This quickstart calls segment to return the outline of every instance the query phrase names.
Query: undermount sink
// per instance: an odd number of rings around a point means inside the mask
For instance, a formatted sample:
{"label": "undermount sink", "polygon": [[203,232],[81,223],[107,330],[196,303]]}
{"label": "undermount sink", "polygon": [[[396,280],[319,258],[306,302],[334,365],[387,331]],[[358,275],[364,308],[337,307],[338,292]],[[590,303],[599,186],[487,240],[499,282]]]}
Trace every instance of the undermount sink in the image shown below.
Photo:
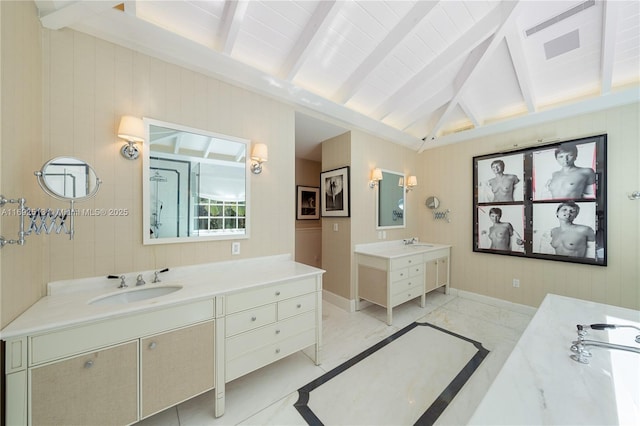
{"label": "undermount sink", "polygon": [[96,298],[88,302],[89,304],[96,305],[125,304],[154,298],[170,294],[181,289],[182,286],[175,285],[173,286],[151,287],[136,289],[114,293]]}

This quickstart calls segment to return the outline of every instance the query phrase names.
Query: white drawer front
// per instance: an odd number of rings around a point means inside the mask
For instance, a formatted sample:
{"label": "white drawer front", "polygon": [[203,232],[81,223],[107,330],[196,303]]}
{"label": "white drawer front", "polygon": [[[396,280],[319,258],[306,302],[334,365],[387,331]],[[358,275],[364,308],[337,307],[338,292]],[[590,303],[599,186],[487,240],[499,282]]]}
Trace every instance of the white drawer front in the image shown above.
{"label": "white drawer front", "polygon": [[421,286],[417,286],[412,289],[407,289],[406,291],[397,293],[392,296],[391,306],[394,307],[405,302],[417,297],[421,296],[423,291]]}
{"label": "white drawer front", "polygon": [[399,281],[393,284],[391,291],[392,295],[396,295],[409,292],[413,290],[419,291],[423,289],[423,281],[424,283],[423,277],[411,277],[405,280]]}
{"label": "white drawer front", "polygon": [[29,355],[30,359],[30,365],[33,365],[93,350],[143,336],[154,334],[214,318],[214,300],[206,300],[140,314],[125,316],[49,333],[30,337],[29,343],[30,347]]}
{"label": "white drawer front", "polygon": [[316,277],[309,277],[302,279],[288,282],[276,285],[268,286],[233,294],[226,296],[227,314],[236,312],[257,306],[275,302],[289,298],[312,292],[316,290]]}
{"label": "white drawer front", "polygon": [[403,269],[399,269],[391,271],[390,273],[391,283],[396,282],[402,280],[403,280],[409,277],[409,269],[407,268],[401,268]]}
{"label": "white drawer front", "polygon": [[231,336],[246,331],[250,330],[269,324],[276,322],[276,304],[271,304],[269,305],[263,306],[229,315],[226,318],[226,336]]}
{"label": "white drawer front", "polygon": [[414,265],[418,264],[423,263],[423,258],[421,253],[416,255],[406,256],[398,258],[391,259],[391,270],[394,270],[408,267]]}
{"label": "white drawer front", "polygon": [[227,361],[234,359],[244,354],[272,344],[279,341],[284,340],[310,329],[315,329],[316,325],[315,316],[315,311],[310,311],[301,315],[291,318],[228,338],[225,340],[226,350],[226,357]]}
{"label": "white drawer front", "polygon": [[409,267],[408,268],[408,272],[410,277],[419,276],[424,274],[424,263],[419,263],[421,264],[416,264]]}
{"label": "white drawer front", "polygon": [[228,382],[268,364],[316,343],[316,329],[310,329],[285,340],[269,345],[252,352],[247,353],[232,360],[227,360],[226,365],[226,369],[225,382]]}
{"label": "white drawer front", "polygon": [[306,295],[282,301],[278,303],[278,320],[279,320],[293,316],[316,309],[316,305],[317,293],[314,292]]}

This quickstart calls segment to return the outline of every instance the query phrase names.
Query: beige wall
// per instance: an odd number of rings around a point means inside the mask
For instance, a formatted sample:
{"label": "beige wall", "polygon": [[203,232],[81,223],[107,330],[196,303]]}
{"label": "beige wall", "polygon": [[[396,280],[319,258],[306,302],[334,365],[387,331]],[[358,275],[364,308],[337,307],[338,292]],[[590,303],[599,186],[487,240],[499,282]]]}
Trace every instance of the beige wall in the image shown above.
{"label": "beige wall", "polygon": [[[7,198],[26,198],[28,207],[42,207],[45,197],[38,186],[33,172],[42,166],[42,79],[42,63],[40,29],[34,2],[2,2],[0,4],[0,58],[1,64],[0,93],[0,192]],[[0,327],[5,325],[35,302],[42,295],[44,275],[43,241],[48,237],[34,236],[28,237],[24,246],[7,245],[0,250]],[[7,239],[18,239],[19,225],[16,204],[6,204],[2,209],[3,214],[0,221],[0,234]]]}
{"label": "beige wall", "polygon": [[[61,155],[76,156],[92,164],[103,183],[96,198],[76,207],[129,209],[127,217],[76,217],[75,238],[72,242],[62,235],[29,236],[24,247],[4,247],[0,255],[2,266],[2,327],[41,297],[49,281],[269,255],[294,253],[295,204],[294,111],[290,106],[203,75],[71,30],[52,31],[41,29],[33,2],[7,5],[2,1],[3,74],[10,84],[3,84],[2,109],[2,189],[7,196],[25,196],[42,207],[62,207],[66,206],[42,195],[33,175],[46,159]],[[269,159],[261,175],[251,175],[250,238],[241,241],[241,255],[231,257],[231,241],[142,246],[142,160],[127,161],[118,152],[123,142],[116,135],[119,118],[125,114],[149,117],[265,143],[269,146]],[[2,231],[6,236],[17,230],[16,220],[3,218]]]}
{"label": "beige wall", "polygon": [[[441,201],[441,209],[450,209],[451,223],[433,219],[431,212],[422,205],[420,211],[420,234],[423,240],[452,244],[451,285],[456,288],[531,306],[538,306],[547,293],[552,293],[626,307],[640,309],[640,208],[640,202],[629,200],[626,193],[640,189],[640,154],[639,105],[635,104],[549,123],[503,134],[485,137],[466,142],[424,151],[420,156],[421,169],[418,177],[423,184],[417,190],[422,201],[429,195],[437,195]],[[608,267],[603,267],[476,253],[472,252],[472,156],[499,152],[510,143],[528,144],[543,138],[559,138],[563,140],[603,133],[608,133],[607,155],[608,173],[607,213]],[[512,287],[512,278],[520,278],[520,288]]]}

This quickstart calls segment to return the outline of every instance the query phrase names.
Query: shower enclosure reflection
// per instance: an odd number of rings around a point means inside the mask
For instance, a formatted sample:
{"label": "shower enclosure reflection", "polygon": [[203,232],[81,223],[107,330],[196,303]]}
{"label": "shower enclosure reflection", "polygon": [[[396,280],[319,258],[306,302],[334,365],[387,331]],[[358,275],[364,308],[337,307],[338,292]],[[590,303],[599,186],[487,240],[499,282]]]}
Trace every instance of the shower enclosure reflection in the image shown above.
{"label": "shower enclosure reflection", "polygon": [[248,176],[247,157],[248,141],[241,139],[145,118],[147,130],[146,148],[144,152],[143,194],[144,244],[151,244],[194,241],[210,239],[235,239],[248,237],[247,180]]}

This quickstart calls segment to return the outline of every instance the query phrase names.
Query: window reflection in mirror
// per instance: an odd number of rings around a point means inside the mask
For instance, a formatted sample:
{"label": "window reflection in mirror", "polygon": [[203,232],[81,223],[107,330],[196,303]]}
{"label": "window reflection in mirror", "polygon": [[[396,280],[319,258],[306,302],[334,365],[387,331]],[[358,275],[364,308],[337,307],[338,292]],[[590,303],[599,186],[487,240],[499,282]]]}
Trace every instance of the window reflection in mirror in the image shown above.
{"label": "window reflection in mirror", "polygon": [[404,174],[382,169],[382,175],[383,179],[379,181],[378,185],[377,208],[377,229],[401,228],[405,228],[405,192],[403,184],[404,178]]}
{"label": "window reflection in mirror", "polygon": [[248,238],[248,178],[247,155],[249,141],[238,138],[145,118],[148,135],[144,152],[143,194],[144,244],[150,244],[244,238]]}

